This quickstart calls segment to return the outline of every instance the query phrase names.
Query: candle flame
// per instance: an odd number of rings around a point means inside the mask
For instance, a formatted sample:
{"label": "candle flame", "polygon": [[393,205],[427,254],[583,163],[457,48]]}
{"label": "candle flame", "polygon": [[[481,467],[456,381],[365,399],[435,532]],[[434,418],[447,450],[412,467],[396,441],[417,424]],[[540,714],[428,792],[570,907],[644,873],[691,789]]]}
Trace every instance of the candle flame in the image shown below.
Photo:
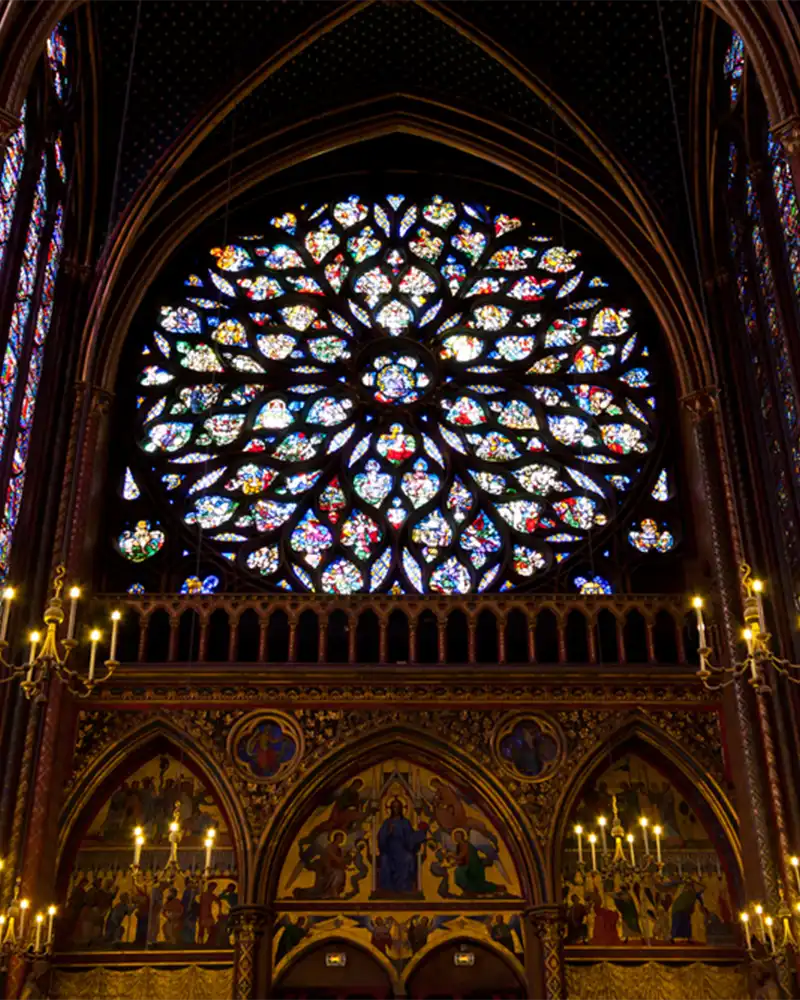
{"label": "candle flame", "polygon": [[648,826],[648,821],[646,817],[642,816],[639,821],[640,825],[640,826],[644,828]]}
{"label": "candle flame", "polygon": [[50,905],[47,912],[50,917],[55,916],[57,909],[55,905]]}
{"label": "candle flame", "polygon": [[216,835],[216,830],[213,828],[209,828],[206,832],[206,836],[213,841],[215,839]]}
{"label": "candle flame", "polygon": [[740,913],[740,918],[743,923],[747,923],[749,920],[749,916],[750,915],[745,912]]}
{"label": "candle flame", "polygon": [[597,842],[597,838],[596,834],[592,833],[587,837],[590,843],[590,844],[594,844]]}
{"label": "candle flame", "polygon": [[692,598],[692,606],[696,609],[700,610],[703,606],[704,602],[702,597],[698,595]]}
{"label": "candle flame", "polygon": [[141,836],[143,833],[143,828],[139,826],[138,826],[134,828],[134,836]]}
{"label": "candle flame", "polygon": [[111,614],[111,620],[116,622],[121,620],[122,615],[119,610],[114,610]]}
{"label": "candle flame", "polygon": [[213,845],[213,839],[209,838],[205,838],[207,839],[204,842],[204,846],[207,848],[211,848]]}
{"label": "candle flame", "polygon": [[574,827],[574,833],[577,835],[581,835],[583,832],[583,827],[579,824]]}
{"label": "candle flame", "polygon": [[39,643],[41,636],[38,631],[32,631],[29,635],[29,641],[32,643]]}
{"label": "candle flame", "polygon": [[172,833],[178,832],[179,828],[179,826],[177,822],[171,822],[169,828]]}
{"label": "candle flame", "polygon": [[15,596],[15,588],[8,586],[3,591],[3,599],[11,601]]}
{"label": "candle flame", "polygon": [[634,836],[632,834],[628,834],[626,838],[627,842],[632,844],[634,840]]}
{"label": "candle flame", "polygon": [[43,923],[44,919],[44,915],[40,912],[41,913],[37,913],[35,919],[37,924],[39,924]]}
{"label": "candle flame", "polygon": [[759,904],[754,907],[756,915],[761,915],[763,912],[763,907]]}
{"label": "candle flame", "polygon": [[607,823],[607,820],[605,816],[600,816],[597,821],[599,826],[601,827],[605,827]]}
{"label": "candle flame", "polygon": [[764,591],[764,586],[763,582],[759,579],[755,579],[752,585],[753,589],[756,593],[760,593]]}
{"label": "candle flame", "polygon": [[81,592],[79,587],[73,586],[69,592],[69,597],[74,600],[77,600],[81,596]]}
{"label": "candle flame", "polygon": [[141,847],[144,843],[144,836],[140,835],[136,837],[136,844]]}
{"label": "candle flame", "polygon": [[101,638],[101,632],[97,629],[93,629],[90,633],[90,640],[94,643],[99,642]]}
{"label": "candle flame", "polygon": [[753,637],[753,631],[749,628],[745,628],[742,632],[742,636],[745,641],[749,642]]}
{"label": "candle flame", "polygon": [[662,833],[662,828],[660,825],[656,825],[653,829],[655,834],[660,837]]}
{"label": "candle flame", "polygon": [[797,867],[800,863],[800,858],[797,857],[799,856],[792,856],[790,859],[790,863],[793,867]]}
{"label": "candle flame", "polygon": [[20,900],[20,908],[24,910],[26,910],[29,908],[30,904],[29,900],[25,899],[21,899],[23,900]]}
{"label": "candle flame", "polygon": [[773,923],[773,919],[770,915],[765,918],[765,924],[769,927],[771,927]]}

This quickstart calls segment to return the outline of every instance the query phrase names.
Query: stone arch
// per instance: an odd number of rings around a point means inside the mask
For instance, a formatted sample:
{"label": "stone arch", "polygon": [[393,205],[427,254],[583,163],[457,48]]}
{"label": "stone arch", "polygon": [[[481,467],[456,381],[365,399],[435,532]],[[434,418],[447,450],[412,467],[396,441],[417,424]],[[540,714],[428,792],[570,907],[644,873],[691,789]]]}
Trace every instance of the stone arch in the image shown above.
{"label": "stone arch", "polygon": [[729,874],[738,891],[742,885],[743,865],[737,815],[723,789],[695,758],[670,735],[655,725],[642,714],[638,714],[625,721],[587,755],[564,784],[562,792],[554,809],[550,828],[548,870],[551,876],[551,889],[555,899],[560,889],[561,861],[567,838],[570,834],[569,823],[579,796],[587,783],[603,764],[628,751],[640,755],[674,781],[678,788],[694,788],[699,792],[704,808],[703,825],[711,826],[716,837],[715,845],[730,863]]}
{"label": "stone arch", "polygon": [[123,781],[140,766],[160,753],[167,752],[180,758],[188,771],[206,783],[211,790],[227,822],[239,871],[240,883],[243,889],[250,883],[249,859],[251,852],[251,838],[240,799],[223,778],[223,769],[193,737],[174,726],[164,717],[143,717],[144,721],[117,741],[109,744],[79,776],[62,810],[59,825],[60,831],[56,859],[59,886],[67,876],[66,866],[77,851],[81,838],[117,783]]}
{"label": "stone arch", "polygon": [[388,958],[372,945],[355,937],[345,929],[340,929],[330,935],[318,938],[313,937],[295,948],[273,971],[272,992],[279,991],[282,979],[306,957],[315,951],[334,947],[338,944],[345,944],[365,954],[370,960],[374,961],[387,976],[394,996],[402,996],[402,979]]}
{"label": "stone arch", "polygon": [[342,784],[366,769],[394,758],[403,759],[438,771],[461,786],[475,788],[475,802],[495,817],[499,831],[503,835],[519,878],[522,895],[529,905],[544,899],[543,851],[512,795],[501,786],[495,777],[467,755],[435,738],[398,724],[349,743],[316,766],[295,788],[291,799],[272,825],[263,834],[256,848],[252,882],[254,900],[271,905],[277,897],[279,879],[294,838],[310,815],[319,796]]}
{"label": "stone arch", "polygon": [[[458,942],[471,943],[492,953],[512,971],[518,980],[520,989],[526,990],[528,982],[523,964],[520,960],[507,949],[490,938],[479,937],[468,932],[463,932],[458,934]],[[443,941],[435,941],[428,944],[413,956],[403,970],[403,982],[407,985],[411,980],[414,974],[426,960],[435,953],[453,944],[455,939],[450,939]]]}

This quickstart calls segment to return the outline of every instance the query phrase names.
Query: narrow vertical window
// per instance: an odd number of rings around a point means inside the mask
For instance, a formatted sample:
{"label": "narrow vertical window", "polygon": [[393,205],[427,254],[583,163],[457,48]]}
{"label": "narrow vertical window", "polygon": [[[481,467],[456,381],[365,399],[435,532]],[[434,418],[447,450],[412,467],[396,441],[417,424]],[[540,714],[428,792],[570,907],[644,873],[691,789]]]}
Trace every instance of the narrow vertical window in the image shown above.
{"label": "narrow vertical window", "polygon": [[2,266],[11,230],[20,179],[24,164],[26,144],[25,105],[23,105],[20,125],[14,133],[9,142],[3,163],[0,181],[0,269]]}
{"label": "narrow vertical window", "polygon": [[52,75],[54,89],[58,99],[64,101],[68,88],[68,79],[66,71],[67,59],[67,47],[61,27],[57,26],[52,32],[47,42],[47,53],[48,61]]}
{"label": "narrow vertical window", "polygon": [[740,96],[745,63],[744,42],[738,33],[734,32],[724,60],[723,71],[730,90],[730,103],[731,107],[736,105]]}
{"label": "narrow vertical window", "polygon": [[772,180],[786,252],[790,277],[796,297],[800,300],[800,215],[792,175],[781,144],[774,137],[768,136],[768,149],[772,172]]}

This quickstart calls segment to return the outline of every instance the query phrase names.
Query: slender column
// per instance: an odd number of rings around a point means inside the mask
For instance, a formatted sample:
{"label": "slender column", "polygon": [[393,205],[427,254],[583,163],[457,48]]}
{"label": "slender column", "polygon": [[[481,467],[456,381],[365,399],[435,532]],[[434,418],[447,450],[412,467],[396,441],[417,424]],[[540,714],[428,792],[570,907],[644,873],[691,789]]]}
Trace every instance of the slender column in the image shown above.
{"label": "slender column", "polygon": [[686,664],[687,660],[687,656],[685,646],[683,630],[683,623],[679,620],[675,627],[676,635],[677,657],[677,662],[682,665]]}
{"label": "slender column", "polygon": [[208,626],[209,622],[207,617],[200,618],[198,649],[198,662],[202,663],[206,662],[207,654],[208,632]]}
{"label": "slender column", "polygon": [[229,663],[237,662],[238,658],[238,633],[240,617],[238,615],[229,617],[229,633],[228,654],[227,658]]}
{"label": "slender column", "polygon": [[597,619],[595,615],[590,621],[587,628],[588,648],[589,660],[590,664],[595,664],[598,662],[597,651],[598,647],[597,638]]}
{"label": "slender column", "polygon": [[439,663],[445,663],[447,659],[446,632],[446,620],[437,616],[437,626],[438,648],[437,654]]}
{"label": "slender column", "polygon": [[242,905],[234,908],[230,917],[234,935],[235,960],[233,1000],[256,1000],[256,998],[269,996],[271,989],[271,931],[273,919],[273,913],[268,907],[260,905]]}
{"label": "slender column", "polygon": [[289,616],[289,635],[288,658],[288,662],[296,663],[297,631],[297,618],[293,616]]}
{"label": "slender column", "polygon": [[6,854],[3,875],[2,902],[4,909],[12,898],[18,868],[20,864],[23,831],[27,807],[28,792],[30,785],[36,739],[39,723],[41,704],[35,700],[30,706],[27,716],[27,721],[17,784],[8,781],[8,786],[14,789],[14,809],[10,836]]}
{"label": "slender column", "polygon": [[528,630],[528,655],[530,663],[533,664],[537,662],[536,654],[535,625],[536,621],[534,616],[533,620],[529,619]]}
{"label": "slender column", "polygon": [[651,619],[646,622],[646,638],[648,662],[650,664],[655,664],[656,660],[654,638],[654,623]]}
{"label": "slender column", "polygon": [[385,618],[379,618],[379,659],[380,663],[387,663],[387,636],[388,624]]}
{"label": "slender column", "polygon": [[502,616],[498,621],[498,665],[505,665],[506,661],[506,628],[507,620],[505,616]]}
{"label": "slender column", "polygon": [[319,626],[318,663],[325,663],[327,659],[327,622],[320,619]]}
{"label": "slender column", "polygon": [[149,616],[140,613],[139,620],[139,636],[137,656],[138,663],[142,663],[146,662],[147,637],[149,620]]}
{"label": "slender column", "polygon": [[171,614],[169,622],[170,631],[168,649],[168,662],[175,662],[177,658],[179,630],[179,618]]}
{"label": "slender column", "polygon": [[468,619],[468,663],[475,663],[476,659],[476,621],[474,617],[470,616]]}
{"label": "slender column", "polygon": [[544,1000],[565,1000],[566,995],[563,944],[566,928],[566,918],[562,907],[551,904],[543,904],[532,908],[526,912],[534,936],[538,943],[540,951],[537,961],[530,963],[529,967],[538,972],[538,982],[529,982],[529,989],[533,997],[540,997]]}
{"label": "slender column", "polygon": [[627,654],[625,645],[624,630],[624,619],[621,620],[619,617],[615,616],[618,659],[619,663],[623,664],[627,662]]}
{"label": "slender column", "polygon": [[354,664],[356,660],[357,619],[349,614],[347,619],[348,637],[348,663]]}
{"label": "slender column", "polygon": [[409,620],[409,662],[413,664],[417,663],[417,636],[416,619]]}
{"label": "slender column", "polygon": [[566,618],[562,616],[557,616],[557,630],[559,663],[565,663],[567,659],[566,626]]}

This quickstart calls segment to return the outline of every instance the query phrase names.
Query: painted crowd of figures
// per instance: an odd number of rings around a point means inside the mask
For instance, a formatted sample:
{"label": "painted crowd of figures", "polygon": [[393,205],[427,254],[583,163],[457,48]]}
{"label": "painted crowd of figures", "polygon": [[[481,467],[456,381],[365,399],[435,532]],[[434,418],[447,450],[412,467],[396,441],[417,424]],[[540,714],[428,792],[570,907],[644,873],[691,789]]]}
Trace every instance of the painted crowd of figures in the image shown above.
{"label": "painted crowd of figures", "polygon": [[699,874],[672,875],[651,873],[629,881],[604,882],[599,875],[587,875],[586,879],[579,873],[564,886],[568,922],[567,943],[597,946],[667,944],[672,943],[727,946],[737,942],[737,930],[724,876],[713,871]]}
{"label": "painted crowd of figures", "polygon": [[77,870],[74,875],[64,912],[59,922],[59,940],[69,948],[113,948],[127,945],[142,948],[158,945],[179,948],[199,946],[207,948],[229,948],[231,943],[230,911],[239,902],[235,874],[206,879],[199,873],[178,871],[173,875],[163,872],[143,871],[139,872],[100,870],[93,872]]}

